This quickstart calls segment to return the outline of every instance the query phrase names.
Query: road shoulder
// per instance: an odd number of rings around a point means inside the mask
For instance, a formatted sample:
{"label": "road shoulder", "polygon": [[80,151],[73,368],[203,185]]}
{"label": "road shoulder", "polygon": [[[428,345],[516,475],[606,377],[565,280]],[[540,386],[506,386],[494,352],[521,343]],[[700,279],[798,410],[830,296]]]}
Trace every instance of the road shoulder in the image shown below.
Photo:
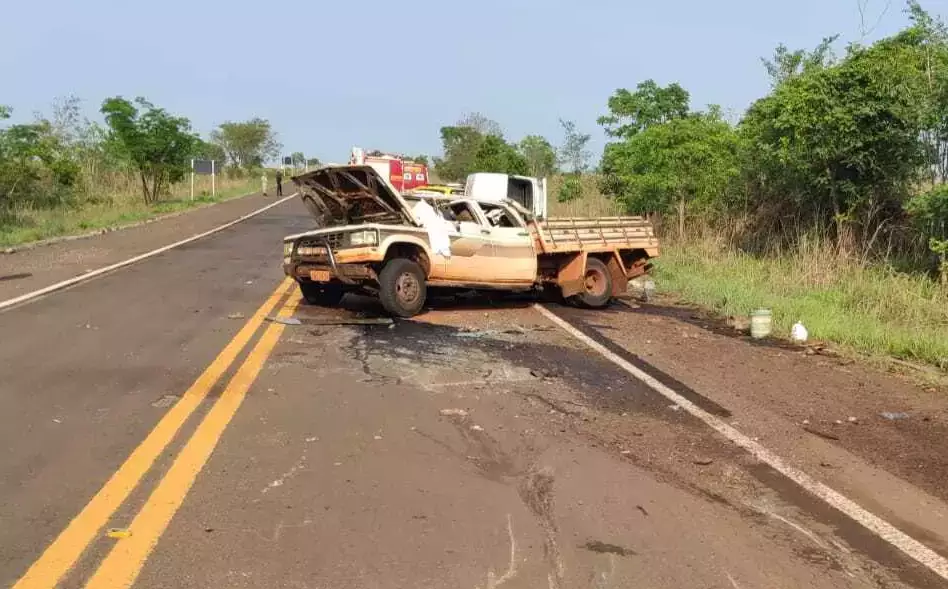
{"label": "road shoulder", "polygon": [[276,197],[263,195],[258,193],[222,202],[215,205],[192,210],[185,213],[143,224],[81,239],[68,240],[0,255],[0,301],[10,299],[124,260],[210,230],[261,208],[276,201]]}

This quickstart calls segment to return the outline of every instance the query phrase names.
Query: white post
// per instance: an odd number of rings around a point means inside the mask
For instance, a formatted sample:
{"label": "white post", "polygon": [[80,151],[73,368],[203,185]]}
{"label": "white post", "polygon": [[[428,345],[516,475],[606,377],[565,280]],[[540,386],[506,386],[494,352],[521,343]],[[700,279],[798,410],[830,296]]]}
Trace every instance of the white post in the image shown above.
{"label": "white post", "polygon": [[190,185],[190,200],[193,201],[194,199],[194,183],[195,179],[194,166],[194,159],[192,159],[191,162]]}
{"label": "white post", "polygon": [[216,197],[216,176],[215,161],[211,159],[211,167],[212,193],[212,197]]}

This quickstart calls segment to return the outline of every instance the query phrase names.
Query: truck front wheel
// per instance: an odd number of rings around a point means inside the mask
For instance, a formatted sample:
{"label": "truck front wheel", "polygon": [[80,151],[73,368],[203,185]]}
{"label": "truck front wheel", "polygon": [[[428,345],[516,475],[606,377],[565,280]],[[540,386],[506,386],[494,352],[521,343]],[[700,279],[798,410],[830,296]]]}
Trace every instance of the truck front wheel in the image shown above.
{"label": "truck front wheel", "polygon": [[304,282],[300,282],[299,287],[304,299],[308,304],[318,306],[334,306],[340,303],[345,293],[341,286],[334,284],[327,284]]}
{"label": "truck front wheel", "polygon": [[569,298],[573,303],[586,308],[601,308],[607,306],[612,297],[613,288],[611,275],[606,265],[600,260],[590,256],[587,260],[584,276],[584,291]]}
{"label": "truck front wheel", "polygon": [[425,272],[418,263],[406,258],[394,258],[387,262],[379,274],[379,297],[383,307],[391,314],[398,317],[408,318],[417,315],[423,309],[427,294]]}

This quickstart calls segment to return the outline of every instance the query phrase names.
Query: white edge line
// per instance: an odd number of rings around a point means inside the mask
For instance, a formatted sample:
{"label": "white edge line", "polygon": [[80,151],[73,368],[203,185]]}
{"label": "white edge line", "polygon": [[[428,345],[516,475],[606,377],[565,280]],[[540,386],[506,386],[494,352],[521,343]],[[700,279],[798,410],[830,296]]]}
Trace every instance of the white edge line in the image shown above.
{"label": "white edge line", "polygon": [[276,201],[229,222],[204,232],[122,261],[74,277],[22,295],[0,302],[0,311],[91,279],[160,254],[170,250],[214,234],[260,214],[285,202],[297,196],[298,192]]}
{"label": "white edge line", "polygon": [[559,327],[694,416],[716,431],[801,487],[844,514],[925,567],[944,579],[948,580],[948,560],[848,498],[786,462],[780,457],[717,417],[709,413],[586,335],[552,312],[539,304],[533,304],[535,309]]}

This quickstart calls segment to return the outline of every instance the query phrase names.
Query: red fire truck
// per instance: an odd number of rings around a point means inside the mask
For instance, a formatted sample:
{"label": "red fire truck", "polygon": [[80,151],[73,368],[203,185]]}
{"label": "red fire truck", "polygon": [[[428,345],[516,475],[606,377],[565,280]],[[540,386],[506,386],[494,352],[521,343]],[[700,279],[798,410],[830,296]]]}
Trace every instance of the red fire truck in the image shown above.
{"label": "red fire truck", "polygon": [[408,160],[400,156],[384,154],[367,155],[363,149],[358,147],[353,147],[351,152],[350,165],[369,165],[377,171],[379,175],[390,180],[391,184],[400,192],[408,191],[429,184],[428,167],[424,164]]}

